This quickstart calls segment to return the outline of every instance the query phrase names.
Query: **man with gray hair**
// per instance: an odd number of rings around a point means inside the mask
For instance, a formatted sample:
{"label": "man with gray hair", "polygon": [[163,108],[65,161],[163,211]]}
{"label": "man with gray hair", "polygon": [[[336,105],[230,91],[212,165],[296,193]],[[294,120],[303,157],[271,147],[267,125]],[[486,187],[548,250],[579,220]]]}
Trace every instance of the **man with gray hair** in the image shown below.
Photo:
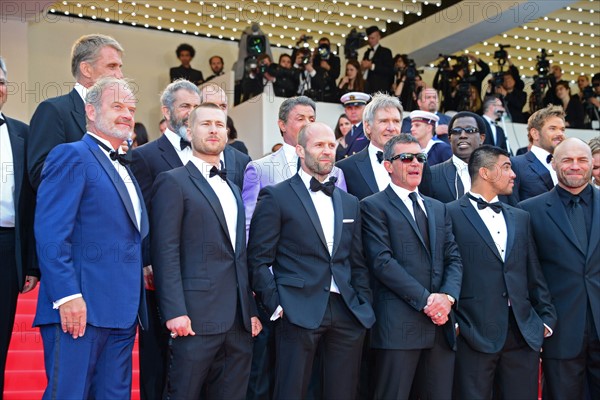
{"label": "man with gray hair", "polygon": [[[7,355],[13,327],[19,291],[25,293],[35,288],[39,279],[39,270],[35,261],[35,251],[33,233],[33,214],[34,194],[28,180],[25,164],[25,143],[28,133],[28,126],[20,121],[8,117],[0,112],[0,164],[2,168],[2,178],[0,182],[0,254],[2,258],[0,265],[0,320],[0,394],[4,389],[4,374]],[[4,61],[0,56],[0,111],[7,100],[7,69]]]}
{"label": "man with gray hair", "polygon": [[337,166],[343,171],[347,181],[348,192],[361,199],[385,189],[390,182],[390,178],[382,163],[383,159],[383,149],[388,140],[401,133],[401,123],[403,110],[398,98],[381,93],[377,93],[365,108],[363,115],[363,122],[365,133],[370,142],[367,147],[354,155],[338,162]]}
{"label": "man with gray hair", "polygon": [[[189,115],[200,103],[200,91],[194,83],[183,79],[179,79],[168,85],[160,97],[162,113],[167,123],[167,128],[162,136],[158,139],[131,151],[132,163],[131,168],[141,188],[146,205],[149,209],[154,181],[159,174],[187,164],[192,156],[192,150],[186,135]],[[157,399],[162,398],[162,392],[166,381],[167,371],[169,333],[160,320],[158,313],[158,306],[153,281],[152,263],[149,252],[145,250],[144,275],[146,279],[146,295],[149,308],[149,326],[147,330],[140,332],[140,392],[142,400]]]}
{"label": "man with gray hair", "polygon": [[84,105],[84,100],[88,89],[95,84],[98,79],[107,76],[122,78],[122,59],[123,49],[119,43],[111,37],[99,34],[81,36],[73,45],[71,59],[71,72],[76,81],[74,88],[67,94],[46,100],[40,103],[32,117],[30,124],[30,133],[27,149],[27,167],[31,184],[37,191],[40,181],[40,177],[46,156],[57,144],[73,142],[80,140],[86,132],[86,123]]}
{"label": "man with gray hair", "polygon": [[136,100],[128,82],[114,77],[101,78],[90,90],[86,98],[87,133],[80,141],[58,145],[49,153],[41,175],[34,225],[40,269],[44,277],[40,285],[34,326],[39,327],[43,342],[45,363],[48,384],[43,399],[123,399],[131,396],[132,354],[138,320],[144,327],[147,321],[142,271],[142,242],[149,231],[149,223],[141,192],[119,151],[123,141],[129,139],[133,131]]}

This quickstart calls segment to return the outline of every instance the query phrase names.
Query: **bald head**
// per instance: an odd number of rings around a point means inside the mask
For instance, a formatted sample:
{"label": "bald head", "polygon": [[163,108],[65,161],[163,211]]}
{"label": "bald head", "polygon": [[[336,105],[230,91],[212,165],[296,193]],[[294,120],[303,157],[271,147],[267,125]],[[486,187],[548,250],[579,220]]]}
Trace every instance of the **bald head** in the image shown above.
{"label": "bald head", "polygon": [[332,134],[335,142],[335,134],[331,128],[327,125],[323,123],[319,122],[313,122],[304,126],[300,131],[298,135],[298,145],[302,146],[302,147],[306,148],[307,143],[311,137],[317,134],[328,134],[328,133]]}
{"label": "bald head", "polygon": [[322,182],[328,175],[332,171],[335,160],[335,150],[337,144],[333,130],[327,125],[319,122],[314,122],[306,125],[301,129],[298,135],[298,144],[296,147],[296,151],[301,160],[303,170],[310,175]]}
{"label": "bald head", "polygon": [[567,138],[557,145],[554,152],[552,163],[553,168],[555,169],[560,186],[574,194],[581,192],[591,180],[592,168],[592,153],[590,147],[583,141],[577,138]]}

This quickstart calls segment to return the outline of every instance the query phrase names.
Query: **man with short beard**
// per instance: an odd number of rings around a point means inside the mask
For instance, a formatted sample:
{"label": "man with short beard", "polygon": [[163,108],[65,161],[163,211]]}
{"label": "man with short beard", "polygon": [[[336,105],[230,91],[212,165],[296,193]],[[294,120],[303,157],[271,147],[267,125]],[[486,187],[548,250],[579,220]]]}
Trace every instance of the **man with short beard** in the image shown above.
{"label": "man with short beard", "polygon": [[[200,104],[200,93],[197,86],[189,81],[181,79],[167,85],[161,96],[162,112],[167,124],[167,128],[163,135],[158,139],[135,149],[131,152],[132,160],[131,168],[141,188],[146,205],[149,209],[152,192],[152,186],[158,174],[186,164],[192,155],[190,144],[187,139],[186,132],[190,112]],[[165,384],[168,355],[168,331],[161,323],[158,313],[158,307],[153,285],[152,263],[149,252],[146,247],[144,263],[144,273],[146,281],[146,294],[149,312],[149,328],[140,332],[140,391],[142,400],[157,399],[162,398],[162,392]]]}
{"label": "man with short beard", "polygon": [[336,138],[331,128],[321,123],[309,123],[300,130],[296,152],[301,164],[297,174],[284,182],[262,188],[251,222],[248,246],[248,262],[253,289],[268,311],[270,320],[276,321],[276,357],[274,399],[306,399],[316,349],[321,346],[323,393],[323,399],[350,399],[356,396],[361,350],[365,332],[374,322],[367,266],[363,257],[359,203],[355,197],[335,188],[335,177],[330,177],[335,159]]}
{"label": "man with short beard", "polygon": [[600,191],[590,184],[592,169],[592,155],[589,146],[576,137],[563,140],[555,149],[551,167],[557,172],[558,185],[548,192],[522,202],[520,206],[531,214],[531,222],[540,262],[558,315],[558,323],[552,336],[544,342],[542,355],[545,378],[544,398],[551,400],[584,398],[586,379],[589,398],[600,399],[600,282],[598,278],[600,272]]}
{"label": "man with short beard", "polygon": [[149,231],[149,224],[141,192],[119,151],[122,142],[130,138],[133,131],[136,101],[128,82],[114,78],[102,78],[89,90],[85,106],[88,132],[81,141],[59,145],[48,154],[41,176],[35,219],[35,232],[40,269],[44,277],[41,283],[34,325],[40,328],[43,344],[48,385],[43,398],[76,398],[129,398],[131,394],[132,352],[138,320],[144,325],[147,319],[142,272],[142,241]]}

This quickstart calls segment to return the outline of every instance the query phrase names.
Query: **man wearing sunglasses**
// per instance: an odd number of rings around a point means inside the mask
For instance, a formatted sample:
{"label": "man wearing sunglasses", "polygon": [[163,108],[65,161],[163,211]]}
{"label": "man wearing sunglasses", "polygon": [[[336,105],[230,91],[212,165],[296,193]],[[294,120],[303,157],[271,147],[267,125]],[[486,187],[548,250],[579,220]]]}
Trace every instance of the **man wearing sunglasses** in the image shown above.
{"label": "man wearing sunglasses", "polygon": [[452,306],[460,293],[462,274],[462,262],[452,231],[452,224],[442,202],[420,195],[418,190],[427,158],[417,140],[412,135],[402,134],[389,140],[384,147],[384,166],[390,175],[391,182],[385,190],[362,200],[361,205],[363,221],[363,244],[371,274],[376,322],[371,331],[371,347],[375,353],[375,398],[396,399],[408,398],[412,388],[415,397],[444,399],[451,398],[455,355],[455,333]]}
{"label": "man wearing sunglasses", "polygon": [[388,140],[400,133],[403,110],[398,98],[380,93],[374,96],[372,100],[365,108],[363,115],[365,134],[370,141],[368,146],[354,155],[340,161],[336,165],[344,172],[347,188],[349,193],[361,199],[385,189],[390,184],[390,177],[383,165],[383,149]]}
{"label": "man wearing sunglasses", "polygon": [[485,145],[473,151],[468,165],[472,184],[470,190],[458,200],[447,205],[447,211],[452,220],[453,232],[461,253],[463,268],[462,288],[456,313],[458,328],[454,394],[460,399],[533,399],[537,398],[539,357],[544,337],[550,336],[556,324],[556,312],[551,302],[550,294],[536,255],[528,214],[499,201],[499,195],[510,195],[515,177],[508,152],[495,146]]}
{"label": "man wearing sunglasses", "polygon": [[419,187],[420,191],[425,195],[436,199],[444,203],[448,203],[461,197],[470,189],[471,181],[468,171],[468,162],[473,151],[482,145],[485,139],[485,122],[480,116],[468,111],[461,111],[452,118],[449,124],[449,137],[453,154],[450,159],[432,167],[430,179],[425,174],[423,182]]}

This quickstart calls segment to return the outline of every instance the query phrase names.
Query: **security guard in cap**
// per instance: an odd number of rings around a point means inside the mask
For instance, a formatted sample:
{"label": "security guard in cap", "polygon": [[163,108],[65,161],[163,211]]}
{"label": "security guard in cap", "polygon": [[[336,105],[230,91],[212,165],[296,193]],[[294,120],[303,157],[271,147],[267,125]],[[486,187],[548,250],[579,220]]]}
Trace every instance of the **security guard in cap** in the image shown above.
{"label": "security guard in cap", "polygon": [[347,146],[344,154],[344,158],[361,151],[369,145],[369,140],[365,135],[362,121],[363,115],[363,111],[367,102],[371,99],[370,95],[360,92],[350,92],[343,95],[340,100],[344,104],[345,112],[352,124],[352,128],[345,138]]}

